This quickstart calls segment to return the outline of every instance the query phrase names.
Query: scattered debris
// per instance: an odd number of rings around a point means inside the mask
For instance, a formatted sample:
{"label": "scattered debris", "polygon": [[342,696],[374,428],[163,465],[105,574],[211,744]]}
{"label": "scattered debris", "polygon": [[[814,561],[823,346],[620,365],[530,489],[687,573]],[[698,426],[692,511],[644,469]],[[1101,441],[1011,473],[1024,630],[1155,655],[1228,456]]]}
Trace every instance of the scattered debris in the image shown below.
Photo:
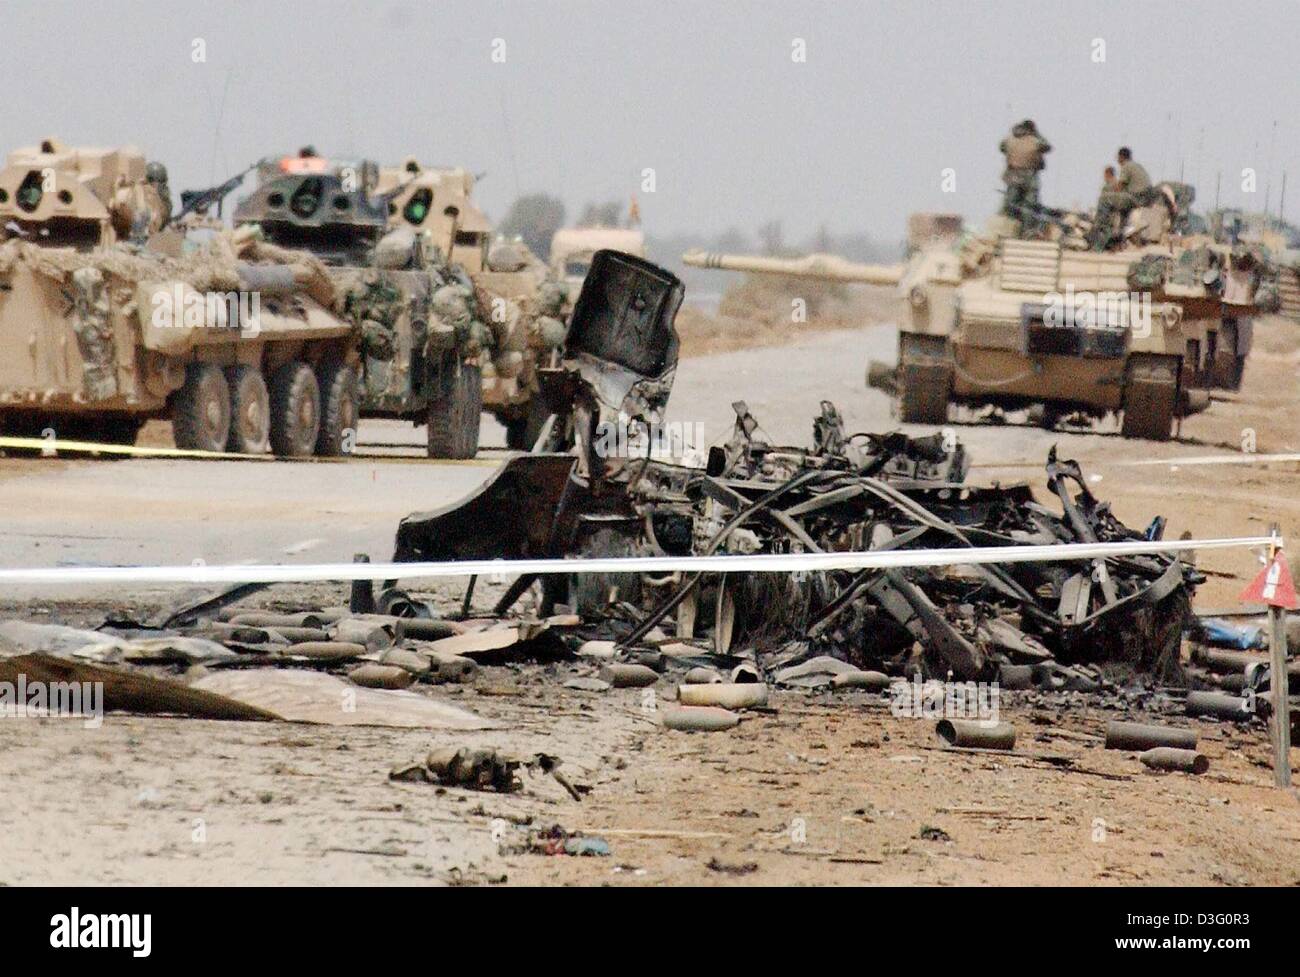
{"label": "scattered debris", "polygon": [[1014,727],[1008,723],[998,723],[975,720],[942,719],[937,723],[936,733],[948,744],[959,747],[1009,751],[1015,748],[1016,735]]}
{"label": "scattered debris", "polygon": [[718,873],[735,876],[743,876],[752,874],[758,871],[759,867],[756,862],[732,863],[727,863],[714,856],[706,863],[706,867],[711,871]]}
{"label": "scattered debris", "polygon": [[951,836],[941,828],[935,826],[923,825],[918,832],[917,838],[921,840],[947,842],[952,842]]}
{"label": "scattered debris", "polygon": [[[732,441],[711,450],[707,469],[688,468],[651,458],[621,460],[596,458],[580,445],[577,456],[531,455],[513,457],[467,502],[435,513],[408,516],[399,528],[395,560],[585,555],[703,555],[1063,544],[1160,539],[1163,519],[1138,532],[1125,527],[1090,491],[1077,463],[1047,457],[1047,487],[1059,501],[1059,513],[1035,501],[1027,485],[976,487],[963,482],[968,462],[963,448],[942,438],[846,433],[837,409],[826,401],[814,421],[812,448],[774,446],[757,438],[759,424],[740,402]],[[545,580],[543,613],[563,602],[598,631],[580,646],[584,655],[632,654],[672,615],[680,649],[710,665],[730,655],[759,677],[817,688],[848,672],[820,659],[882,674],[992,681],[1005,666],[1034,666],[1021,677],[1031,688],[1100,689],[1100,678],[1078,666],[1109,661],[1166,682],[1181,683],[1180,643],[1199,573],[1173,555],[1138,555],[1103,559],[926,568],[817,571],[799,574],[685,573],[663,582],[630,574],[575,575]],[[508,509],[533,512],[526,524],[472,516]],[[875,676],[840,680],[841,687],[877,687]]]}
{"label": "scattered debris", "polygon": [[1121,750],[1149,750],[1160,747],[1164,747],[1195,751],[1198,737],[1196,730],[1111,720],[1107,724],[1105,738],[1105,748]]}
{"label": "scattered debris", "polygon": [[502,844],[500,850],[501,855],[524,854],[585,856],[609,856],[611,851],[608,841],[598,836],[590,836],[577,832],[570,833],[559,825],[555,824],[543,830],[530,832],[522,843]]}
{"label": "scattered debris", "polygon": [[1144,751],[1140,756],[1141,763],[1154,770],[1187,772],[1200,775],[1209,770],[1209,759],[1192,749],[1182,749],[1171,747],[1157,747]]}
{"label": "scattered debris", "polygon": [[715,706],[731,710],[748,708],[766,705],[768,700],[768,688],[765,684],[745,683],[711,683],[709,684],[684,684],[678,687],[678,700],[684,706]]}

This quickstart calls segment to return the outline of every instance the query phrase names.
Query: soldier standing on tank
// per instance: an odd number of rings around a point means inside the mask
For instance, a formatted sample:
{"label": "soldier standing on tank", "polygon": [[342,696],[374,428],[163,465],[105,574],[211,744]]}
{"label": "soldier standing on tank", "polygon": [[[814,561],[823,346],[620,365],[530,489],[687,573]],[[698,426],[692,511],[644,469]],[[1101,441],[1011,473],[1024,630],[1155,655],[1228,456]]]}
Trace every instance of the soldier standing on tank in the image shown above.
{"label": "soldier standing on tank", "polygon": [[161,225],[165,226],[170,220],[172,205],[168,173],[165,166],[161,162],[151,161],[146,166],[145,174],[146,182],[157,193],[160,211]]}
{"label": "soldier standing on tank", "polygon": [[1090,242],[1093,250],[1104,251],[1116,233],[1115,217],[1118,213],[1120,230],[1130,211],[1135,207],[1150,203],[1152,188],[1150,177],[1144,167],[1133,159],[1131,149],[1122,146],[1117,152],[1118,172],[1115,182],[1100,194]]}
{"label": "soldier standing on tank", "polygon": [[1035,214],[1039,205],[1039,172],[1045,167],[1044,156],[1052,148],[1039,134],[1033,121],[1027,119],[1012,128],[1010,136],[1002,141],[999,148],[1007,160],[1002,179],[1006,185],[1002,213],[1021,221],[1025,226],[1038,223]]}

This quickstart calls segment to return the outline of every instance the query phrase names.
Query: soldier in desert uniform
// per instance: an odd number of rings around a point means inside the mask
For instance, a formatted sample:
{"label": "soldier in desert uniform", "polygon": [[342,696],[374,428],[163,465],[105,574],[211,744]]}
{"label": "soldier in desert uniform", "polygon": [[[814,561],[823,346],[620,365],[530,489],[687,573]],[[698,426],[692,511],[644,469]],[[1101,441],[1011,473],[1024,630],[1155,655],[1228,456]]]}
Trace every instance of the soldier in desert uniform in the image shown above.
{"label": "soldier in desert uniform", "polygon": [[[1116,233],[1121,230],[1129,212],[1135,207],[1146,205],[1151,202],[1152,185],[1149,175],[1142,165],[1133,160],[1131,149],[1122,146],[1117,152],[1118,172],[1113,183],[1108,184],[1100,195],[1090,243],[1094,251],[1104,251]],[[1119,228],[1115,227],[1117,214]]]}
{"label": "soldier in desert uniform", "polygon": [[1009,136],[1000,143],[1000,150],[1006,158],[1006,166],[1002,177],[1006,187],[1002,212],[1006,215],[1021,221],[1027,225],[1036,222],[1033,215],[1039,204],[1039,174],[1045,165],[1044,156],[1052,148],[1039,134],[1033,121],[1027,119],[1013,127]]}

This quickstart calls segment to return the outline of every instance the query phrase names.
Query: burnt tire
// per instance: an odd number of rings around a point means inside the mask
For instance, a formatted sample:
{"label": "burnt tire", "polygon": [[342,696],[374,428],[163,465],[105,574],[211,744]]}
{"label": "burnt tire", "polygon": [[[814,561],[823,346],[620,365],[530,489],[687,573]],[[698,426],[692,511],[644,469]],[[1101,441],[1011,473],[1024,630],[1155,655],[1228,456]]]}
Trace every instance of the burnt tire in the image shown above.
{"label": "burnt tire", "polygon": [[1122,411],[1121,432],[1124,437],[1160,441],[1171,439],[1179,396],[1177,365],[1162,358],[1135,356],[1130,358],[1126,371]]}
{"label": "burnt tire", "polygon": [[264,454],[270,449],[270,395],[265,381],[259,369],[248,364],[226,368],[226,377],[230,392],[232,417],[227,447],[229,451],[244,454]]}
{"label": "burnt tire", "polygon": [[329,457],[339,456],[351,450],[359,423],[359,383],[357,371],[346,363],[335,361],[325,363],[319,371],[318,380],[322,402],[320,427],[315,446],[316,454]]}
{"label": "burnt tire", "polygon": [[307,364],[295,361],[282,366],[273,376],[269,385],[270,403],[270,443],[276,456],[295,457],[307,457],[313,453],[320,430],[321,418],[321,394],[315,374]]}
{"label": "burnt tire", "polygon": [[454,459],[471,459],[477,454],[482,408],[481,370],[477,365],[453,363],[444,368],[437,379],[437,393],[429,402],[427,422],[427,455],[431,458]]}
{"label": "burnt tire", "polygon": [[181,449],[217,452],[225,452],[229,438],[231,425],[231,409],[230,390],[223,372],[219,366],[209,363],[190,363],[186,369],[186,381],[174,396],[172,407],[173,436],[176,446]]}
{"label": "burnt tire", "polygon": [[941,337],[900,335],[899,366],[896,374],[899,419],[905,423],[940,425],[947,423],[949,401],[952,388],[953,370],[947,356],[946,341]]}

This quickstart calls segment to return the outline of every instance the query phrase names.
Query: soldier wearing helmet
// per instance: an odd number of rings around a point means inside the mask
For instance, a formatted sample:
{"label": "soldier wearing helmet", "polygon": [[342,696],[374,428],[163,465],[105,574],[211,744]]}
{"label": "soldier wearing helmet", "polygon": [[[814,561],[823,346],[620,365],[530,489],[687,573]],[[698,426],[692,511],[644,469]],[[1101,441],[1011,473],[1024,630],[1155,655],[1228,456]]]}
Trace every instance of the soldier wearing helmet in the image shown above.
{"label": "soldier wearing helmet", "polygon": [[1012,128],[1010,135],[1002,141],[999,148],[1006,158],[1006,166],[1002,177],[1006,187],[1002,213],[1023,222],[1030,222],[1039,202],[1039,173],[1045,166],[1044,155],[1052,150],[1050,144],[1040,136],[1033,120],[1027,119]]}

